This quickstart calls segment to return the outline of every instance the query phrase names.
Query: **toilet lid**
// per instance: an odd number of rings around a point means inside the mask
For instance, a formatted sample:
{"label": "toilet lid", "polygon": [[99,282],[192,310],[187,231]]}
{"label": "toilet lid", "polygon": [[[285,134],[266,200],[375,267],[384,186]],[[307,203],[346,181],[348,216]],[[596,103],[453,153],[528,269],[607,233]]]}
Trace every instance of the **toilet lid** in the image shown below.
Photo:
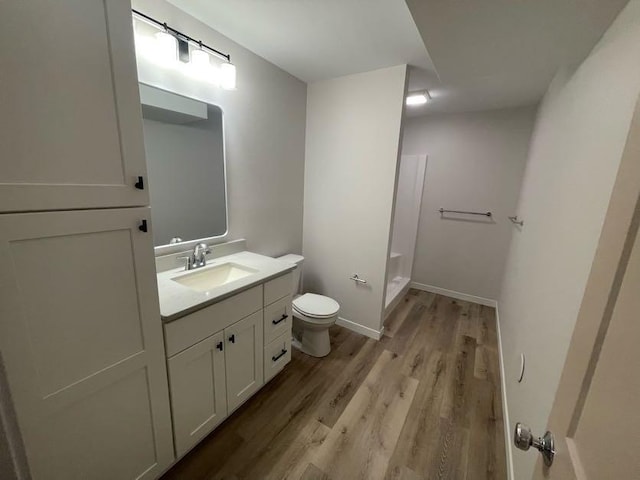
{"label": "toilet lid", "polygon": [[312,317],[329,317],[335,315],[339,310],[339,304],[331,298],[315,294],[307,293],[293,300],[293,305],[296,310],[305,315]]}

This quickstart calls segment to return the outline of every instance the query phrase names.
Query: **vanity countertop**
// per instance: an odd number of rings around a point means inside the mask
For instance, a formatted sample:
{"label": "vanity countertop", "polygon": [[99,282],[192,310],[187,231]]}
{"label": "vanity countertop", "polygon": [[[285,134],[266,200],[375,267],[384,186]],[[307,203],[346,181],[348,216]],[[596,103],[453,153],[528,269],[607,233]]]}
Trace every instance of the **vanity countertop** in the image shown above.
{"label": "vanity countertop", "polygon": [[157,278],[161,317],[164,322],[169,322],[210,305],[274,278],[290,272],[297,267],[293,264],[252,252],[244,251],[241,252],[209,260],[206,266],[190,271],[197,272],[227,263],[235,263],[256,270],[253,274],[214,288],[205,292],[194,290],[171,279],[185,272],[184,266],[158,273]]}

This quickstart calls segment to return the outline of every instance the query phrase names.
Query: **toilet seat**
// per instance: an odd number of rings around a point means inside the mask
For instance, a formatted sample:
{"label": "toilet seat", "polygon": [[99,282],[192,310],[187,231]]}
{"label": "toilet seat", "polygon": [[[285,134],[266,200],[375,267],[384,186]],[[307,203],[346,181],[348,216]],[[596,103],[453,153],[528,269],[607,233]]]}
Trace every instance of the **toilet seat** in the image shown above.
{"label": "toilet seat", "polygon": [[299,313],[307,317],[321,319],[331,318],[336,315],[340,308],[338,303],[334,300],[332,298],[316,294],[306,293],[294,299],[292,303],[293,309]]}

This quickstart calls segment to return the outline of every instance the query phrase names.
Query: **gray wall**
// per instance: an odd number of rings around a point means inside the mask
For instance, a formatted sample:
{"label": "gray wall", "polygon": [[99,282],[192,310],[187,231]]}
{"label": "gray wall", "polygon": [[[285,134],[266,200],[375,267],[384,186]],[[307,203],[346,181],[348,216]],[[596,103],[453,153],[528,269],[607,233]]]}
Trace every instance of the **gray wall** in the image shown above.
{"label": "gray wall", "polygon": [[306,84],[162,0],[133,0],[133,7],[163,21],[216,48],[230,53],[237,70],[237,91],[226,91],[207,83],[194,80],[170,70],[165,70],[139,59],[138,64],[139,81],[220,106],[224,114],[226,143],[229,207],[229,239],[246,238],[250,250],[269,255],[276,255],[290,252],[299,253],[302,248],[306,98]]}
{"label": "gray wall", "polygon": [[[407,66],[403,65],[318,82],[308,85],[304,236],[305,274],[305,288],[335,298],[341,306],[340,317],[349,321],[350,327],[372,336],[379,336],[386,283],[385,278],[390,239],[394,191],[399,152]],[[348,278],[356,272],[369,282],[362,286]]]}
{"label": "gray wall", "polygon": [[145,118],[143,122],[152,214],[154,245],[166,245],[172,237],[178,236],[185,240],[190,240],[221,235],[227,230],[225,203],[223,123],[222,112],[218,107],[208,105],[208,119],[184,124],[166,123]]}
{"label": "gray wall", "polygon": [[[459,114],[440,114],[408,119],[405,124],[402,154],[427,154],[428,158],[412,281],[481,298],[497,300],[513,226],[506,217],[517,214],[516,207],[536,111],[534,107]],[[441,207],[447,209],[493,211],[493,222],[481,217],[452,215],[450,219],[443,219],[437,211]]]}
{"label": "gray wall", "polygon": [[[523,231],[514,231],[499,301],[499,314],[509,421],[505,428],[509,434],[517,421],[527,422],[535,432],[544,431],[551,410],[597,246],[640,89],[640,0],[632,0],[575,73],[558,77],[549,90],[541,106],[533,136],[518,208],[525,222]],[[537,455],[513,450],[514,479],[530,479]],[[522,383],[518,383],[520,353],[526,354],[526,370]]]}

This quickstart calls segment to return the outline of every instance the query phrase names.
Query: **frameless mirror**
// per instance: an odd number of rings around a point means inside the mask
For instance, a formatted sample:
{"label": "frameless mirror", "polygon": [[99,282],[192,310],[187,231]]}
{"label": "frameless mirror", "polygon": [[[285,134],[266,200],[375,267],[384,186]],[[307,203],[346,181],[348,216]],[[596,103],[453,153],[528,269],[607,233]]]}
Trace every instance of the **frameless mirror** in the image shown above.
{"label": "frameless mirror", "polygon": [[226,235],[227,227],[226,183],[222,110],[216,106],[140,83],[145,149],[146,153],[152,214],[154,245],[159,246]]}

